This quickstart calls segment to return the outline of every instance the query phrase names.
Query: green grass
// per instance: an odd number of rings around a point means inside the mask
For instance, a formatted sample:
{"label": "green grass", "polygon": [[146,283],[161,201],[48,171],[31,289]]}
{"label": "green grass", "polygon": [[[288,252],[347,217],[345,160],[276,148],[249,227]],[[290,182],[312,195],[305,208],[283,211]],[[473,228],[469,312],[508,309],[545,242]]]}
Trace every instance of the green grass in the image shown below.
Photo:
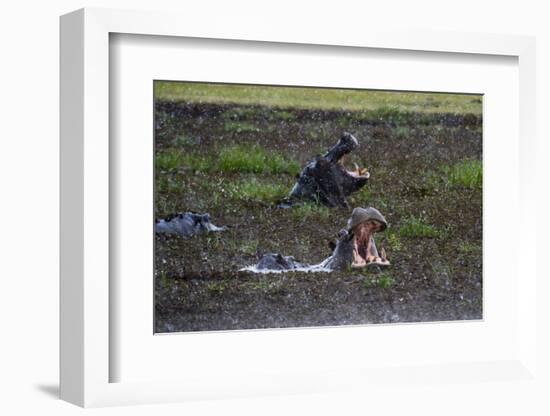
{"label": "green grass", "polygon": [[251,177],[237,182],[228,182],[224,187],[228,197],[234,200],[238,200],[259,201],[269,203],[274,203],[285,197],[289,191],[288,185],[259,179],[255,177]]}
{"label": "green grass", "polygon": [[395,129],[395,137],[398,139],[403,140],[411,137],[411,128],[407,126],[397,126]]}
{"label": "green grass", "polygon": [[465,254],[477,254],[481,253],[482,249],[481,245],[476,243],[472,243],[468,241],[461,241],[459,245],[458,249],[460,253]]}
{"label": "green grass", "polygon": [[261,147],[257,146],[248,147],[239,145],[223,148],[220,152],[217,160],[213,158],[189,152],[185,152],[178,150],[165,150],[156,154],[155,162],[157,171],[166,172],[176,172],[182,169],[190,169],[194,171],[208,172],[217,171],[227,173],[283,174],[296,175],[300,169],[300,165],[297,161],[288,159],[276,152],[271,152]]}
{"label": "green grass", "polygon": [[463,161],[451,166],[446,166],[442,168],[447,183],[453,186],[460,186],[472,189],[482,189],[482,177],[483,175],[482,162],[478,160],[465,160]]}
{"label": "green grass", "polygon": [[156,190],[158,194],[170,194],[180,192],[182,188],[182,183],[175,178],[171,175],[159,175],[156,183],[157,185]]}
{"label": "green grass", "polygon": [[279,120],[288,122],[293,121],[296,119],[296,115],[292,112],[283,110],[281,110],[274,112],[273,117],[274,118],[279,119]]}
{"label": "green grass", "polygon": [[156,154],[155,160],[155,164],[157,171],[174,172],[183,169],[189,169],[196,171],[209,172],[213,166],[212,160],[204,156],[191,153],[186,153],[178,151],[164,151]]}
{"label": "green grass", "polygon": [[223,281],[212,281],[214,282],[209,282],[206,286],[206,290],[212,295],[219,296],[223,294],[227,288],[227,283]]}
{"label": "green grass", "polygon": [[197,141],[194,139],[190,137],[183,134],[179,134],[172,141],[175,146],[180,147],[186,147],[193,146],[197,145]]}
{"label": "green grass", "polygon": [[232,173],[260,173],[279,174],[283,173],[295,175],[299,172],[300,166],[298,162],[294,160],[289,160],[277,153],[268,151],[258,146],[247,147],[245,146],[234,146],[223,149],[220,153],[219,158],[218,169],[223,172]]}
{"label": "green grass", "polygon": [[224,125],[224,130],[227,132],[246,133],[255,132],[259,132],[260,130],[256,125],[249,123],[245,122],[233,121],[227,121]]}
{"label": "green grass", "polygon": [[402,92],[321,88],[286,87],[274,86],[270,87],[249,85],[155,81],[155,99],[169,101],[177,101],[226,104],[259,105],[284,108],[320,109],[351,111],[359,111],[383,109],[379,116],[383,117],[395,112],[432,112],[465,113],[481,114],[482,110],[481,96],[460,94]]}
{"label": "green grass", "polygon": [[176,152],[164,152],[160,153],[157,153],[155,160],[155,165],[157,170],[164,171],[173,171],[177,170],[182,166],[184,161],[182,153]]}
{"label": "green grass", "polygon": [[367,183],[368,184],[364,186],[356,192],[352,193],[349,199],[351,201],[350,202],[359,204],[372,203],[370,202],[373,198],[373,197],[371,189],[369,188],[369,184]]}
{"label": "green grass", "polygon": [[437,228],[432,225],[427,223],[421,218],[411,216],[405,219],[399,229],[399,235],[403,237],[414,238],[434,238],[440,236],[440,232]]}
{"label": "green grass", "polygon": [[257,248],[258,250],[259,241],[255,239],[251,240],[243,241],[238,248],[238,251],[242,254],[248,255],[252,255],[256,254]]}
{"label": "green grass", "polygon": [[394,285],[395,281],[391,275],[386,273],[383,273],[378,276],[364,280],[363,285],[363,289],[369,289],[375,287],[386,289],[391,287]]}
{"label": "green grass", "polygon": [[299,205],[292,208],[291,211],[292,215],[295,220],[306,220],[314,218],[323,219],[327,219],[330,215],[330,208],[326,207],[327,206],[311,203],[304,203]]}
{"label": "green grass", "polygon": [[258,292],[266,294],[275,295],[281,294],[285,293],[284,282],[284,278],[278,280],[274,280],[272,276],[268,277],[262,277],[255,281],[246,282],[242,284],[242,288],[247,291]]}
{"label": "green grass", "polygon": [[167,273],[165,271],[161,271],[159,277],[161,284],[163,288],[167,288],[169,285],[169,281]]}
{"label": "green grass", "polygon": [[386,232],[386,240],[390,249],[393,251],[400,251],[402,247],[402,243],[399,234],[393,230]]}

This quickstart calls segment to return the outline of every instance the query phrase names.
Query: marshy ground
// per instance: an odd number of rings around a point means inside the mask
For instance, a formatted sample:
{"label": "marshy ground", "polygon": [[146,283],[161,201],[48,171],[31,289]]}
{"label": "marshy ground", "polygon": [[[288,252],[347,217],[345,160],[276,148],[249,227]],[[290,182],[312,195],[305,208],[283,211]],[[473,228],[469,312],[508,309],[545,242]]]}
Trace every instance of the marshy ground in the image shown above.
{"label": "marshy ground", "polygon": [[[468,95],[378,93],[360,95],[341,106],[341,95],[314,100],[308,94],[284,95],[275,102],[234,89],[211,89],[200,99],[201,83],[183,92],[165,83],[157,89],[155,108],[155,207],[157,219],[182,211],[210,212],[213,224],[228,226],[228,231],[189,238],[155,236],[155,312],[156,332],[191,331],[478,319],[482,318],[482,136],[481,97]],[[256,263],[262,253],[277,252],[307,263],[318,263],[330,254],[329,241],[334,241],[355,206],[374,206],[384,214],[390,227],[376,237],[377,247],[385,247],[392,266],[381,271],[352,270],[338,273],[311,273],[255,274],[238,270]],[[317,154],[325,153],[346,130],[359,139],[361,145],[344,162],[350,169],[354,163],[370,168],[371,180],[362,190],[348,198],[350,209],[330,208],[308,204],[288,209],[277,208],[277,203],[288,194],[302,166]]]}

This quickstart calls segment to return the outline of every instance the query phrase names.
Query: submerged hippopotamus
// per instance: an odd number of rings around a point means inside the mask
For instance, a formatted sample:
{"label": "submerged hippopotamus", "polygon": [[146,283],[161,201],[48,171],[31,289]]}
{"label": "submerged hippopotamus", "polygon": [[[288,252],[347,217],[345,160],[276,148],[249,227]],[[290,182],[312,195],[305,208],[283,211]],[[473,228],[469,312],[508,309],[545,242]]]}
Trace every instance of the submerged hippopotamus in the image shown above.
{"label": "submerged hippopotamus", "polygon": [[330,207],[348,207],[346,197],[362,188],[367,182],[370,176],[366,169],[360,169],[356,166],[354,171],[347,170],[343,165],[343,157],[359,146],[358,140],[351,134],[346,132],[334,146],[323,156],[318,156],[307,164],[299,175],[296,183],[292,189],[289,196],[290,201],[311,201],[321,203]]}
{"label": "submerged hippopotamus", "polygon": [[374,265],[381,266],[389,266],[390,262],[387,259],[385,250],[382,248],[379,253],[375,245],[374,234],[383,231],[387,228],[387,222],[382,214],[375,208],[370,207],[366,208],[355,208],[348,222],[346,229],[341,230],[337,241],[333,248],[332,254],[320,263],[315,265],[306,265],[295,261],[293,257],[287,257],[274,253],[270,253],[263,256],[254,268],[249,268],[245,270],[294,270],[298,269],[314,271],[323,270],[343,271],[352,268],[361,268]]}
{"label": "submerged hippopotamus", "polygon": [[211,223],[209,214],[202,214],[190,212],[183,213],[180,213],[173,217],[159,220],[155,225],[155,232],[161,234],[167,234],[178,235],[185,238],[188,238],[201,233],[222,231],[226,229],[225,227],[219,227]]}
{"label": "submerged hippopotamus", "polygon": [[255,267],[258,270],[289,270],[301,268],[305,266],[305,265],[296,261],[293,256],[283,256],[277,253],[266,253],[262,257]]}

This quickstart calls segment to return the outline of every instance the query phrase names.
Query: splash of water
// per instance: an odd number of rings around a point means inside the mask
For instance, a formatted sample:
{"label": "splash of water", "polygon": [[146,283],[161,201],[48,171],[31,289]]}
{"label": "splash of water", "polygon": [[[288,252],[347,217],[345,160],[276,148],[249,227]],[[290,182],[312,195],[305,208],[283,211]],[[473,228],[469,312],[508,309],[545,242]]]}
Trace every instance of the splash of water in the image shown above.
{"label": "splash of water", "polygon": [[319,272],[328,273],[333,272],[333,270],[325,266],[327,259],[322,262],[318,264],[312,265],[304,265],[304,266],[291,269],[284,269],[280,270],[272,269],[257,269],[255,265],[243,267],[238,271],[247,271],[261,274],[265,274],[278,273],[276,274],[291,272],[305,272],[314,273]]}

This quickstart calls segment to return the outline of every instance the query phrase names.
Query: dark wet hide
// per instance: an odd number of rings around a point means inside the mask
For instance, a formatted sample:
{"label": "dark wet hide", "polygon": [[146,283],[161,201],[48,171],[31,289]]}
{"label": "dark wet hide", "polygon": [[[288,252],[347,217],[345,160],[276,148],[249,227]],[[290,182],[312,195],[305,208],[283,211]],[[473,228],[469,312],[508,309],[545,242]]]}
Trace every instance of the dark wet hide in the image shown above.
{"label": "dark wet hide", "polygon": [[172,235],[179,235],[180,237],[187,238],[204,233],[221,231],[225,230],[225,227],[219,227],[211,223],[209,214],[201,214],[189,212],[176,214],[177,215],[156,221],[155,226],[155,232],[159,234]]}
{"label": "dark wet hide", "polygon": [[366,185],[369,177],[368,173],[363,174],[358,168],[356,172],[347,171],[343,164],[342,158],[359,147],[359,141],[351,133],[344,133],[338,142],[323,156],[317,156],[305,166],[299,175],[298,179],[291,191],[289,202],[296,201],[309,201],[323,204],[332,207],[348,207],[347,196],[357,191]]}

